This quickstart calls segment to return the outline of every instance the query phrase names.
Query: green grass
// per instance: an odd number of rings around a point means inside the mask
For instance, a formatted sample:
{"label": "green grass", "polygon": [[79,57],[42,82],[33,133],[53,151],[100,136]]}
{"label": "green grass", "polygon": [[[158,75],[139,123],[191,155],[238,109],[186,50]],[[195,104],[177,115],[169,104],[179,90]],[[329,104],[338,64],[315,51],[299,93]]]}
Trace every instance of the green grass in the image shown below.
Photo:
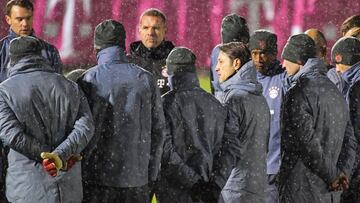
{"label": "green grass", "polygon": [[209,72],[210,74],[209,70],[204,69],[200,69],[200,67],[197,72],[197,73],[199,80],[199,81],[201,88],[210,93],[211,92],[210,81]]}

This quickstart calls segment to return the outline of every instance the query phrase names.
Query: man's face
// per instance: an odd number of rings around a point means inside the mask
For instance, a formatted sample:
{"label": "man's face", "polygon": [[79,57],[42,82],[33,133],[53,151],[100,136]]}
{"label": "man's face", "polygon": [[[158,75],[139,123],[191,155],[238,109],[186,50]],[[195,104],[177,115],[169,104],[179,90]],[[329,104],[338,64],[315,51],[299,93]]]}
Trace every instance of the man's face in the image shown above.
{"label": "man's face", "polygon": [[140,21],[140,22],[139,32],[141,40],[144,46],[150,49],[151,48],[155,48],[159,46],[160,44],[164,39],[166,31],[166,26],[162,19],[160,17],[152,16],[143,16]]}
{"label": "man's face", "polygon": [[341,74],[347,71],[350,67],[350,66],[342,64],[336,64],[336,72],[341,73]]}
{"label": "man's face", "polygon": [[14,5],[11,9],[10,16],[6,15],[5,17],[7,22],[10,26],[11,30],[15,32],[16,35],[21,36],[27,36],[31,34],[32,30],[33,17],[33,13],[32,10],[18,6]]}
{"label": "man's face", "polygon": [[219,77],[219,82],[222,83],[225,81],[236,72],[236,70],[240,68],[240,64],[236,64],[235,60],[233,61],[227,54],[222,51],[220,51],[219,54],[217,61],[216,69],[215,69]]}
{"label": "man's face", "polygon": [[294,63],[285,59],[283,62],[283,66],[284,66],[287,72],[288,76],[291,76],[296,74],[300,69],[300,65],[296,63]]}
{"label": "man's face", "polygon": [[255,66],[257,71],[261,73],[266,73],[266,72],[272,65],[275,61],[276,59],[276,55],[273,53],[267,52],[263,50],[257,49],[255,49],[251,51],[251,54],[252,60]]}

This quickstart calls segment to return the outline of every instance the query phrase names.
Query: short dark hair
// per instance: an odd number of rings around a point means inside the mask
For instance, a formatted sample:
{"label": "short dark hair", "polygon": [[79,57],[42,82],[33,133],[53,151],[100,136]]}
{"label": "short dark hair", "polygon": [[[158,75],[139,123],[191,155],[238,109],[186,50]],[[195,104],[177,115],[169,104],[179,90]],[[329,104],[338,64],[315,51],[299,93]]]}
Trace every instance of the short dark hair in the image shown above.
{"label": "short dark hair", "polygon": [[5,15],[6,15],[10,16],[11,14],[11,10],[13,6],[17,6],[28,9],[32,11],[34,10],[33,3],[29,0],[9,0],[7,4],[6,3],[5,11]]}
{"label": "short dark hair", "polygon": [[231,60],[236,60],[234,59],[239,58],[241,62],[241,65],[243,65],[249,61],[251,60],[251,56],[250,52],[248,48],[244,43],[240,42],[229,42],[231,43],[226,43],[219,46],[219,49],[223,52],[228,55]]}
{"label": "short dark hair", "polygon": [[144,15],[145,16],[152,16],[161,18],[164,24],[166,24],[166,17],[164,13],[158,9],[154,8],[151,8],[146,10],[141,14],[140,18],[140,22]]}
{"label": "short dark hair", "polygon": [[341,34],[343,35],[347,33],[351,28],[356,27],[360,27],[360,15],[354,15],[349,17],[342,23],[341,28]]}

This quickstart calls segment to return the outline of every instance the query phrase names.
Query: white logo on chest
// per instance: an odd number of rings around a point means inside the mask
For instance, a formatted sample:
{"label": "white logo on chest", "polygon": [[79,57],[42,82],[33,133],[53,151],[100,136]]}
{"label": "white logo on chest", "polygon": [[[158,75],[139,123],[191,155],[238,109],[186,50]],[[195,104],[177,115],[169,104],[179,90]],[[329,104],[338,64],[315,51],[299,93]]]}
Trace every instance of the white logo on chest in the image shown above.
{"label": "white logo on chest", "polygon": [[279,94],[280,89],[278,87],[274,86],[272,87],[270,87],[269,90],[269,94],[270,98],[275,99]]}

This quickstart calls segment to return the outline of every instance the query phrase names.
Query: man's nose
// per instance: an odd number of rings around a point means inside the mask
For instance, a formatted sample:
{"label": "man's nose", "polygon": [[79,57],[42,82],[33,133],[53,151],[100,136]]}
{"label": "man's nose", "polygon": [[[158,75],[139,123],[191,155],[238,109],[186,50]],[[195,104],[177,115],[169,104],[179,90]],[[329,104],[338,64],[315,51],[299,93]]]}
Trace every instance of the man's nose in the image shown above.
{"label": "man's nose", "polygon": [[21,21],[21,25],[25,27],[29,25],[29,21],[25,19]]}
{"label": "man's nose", "polygon": [[149,28],[148,34],[150,35],[154,35],[155,33],[155,29],[151,28],[150,30]]}

